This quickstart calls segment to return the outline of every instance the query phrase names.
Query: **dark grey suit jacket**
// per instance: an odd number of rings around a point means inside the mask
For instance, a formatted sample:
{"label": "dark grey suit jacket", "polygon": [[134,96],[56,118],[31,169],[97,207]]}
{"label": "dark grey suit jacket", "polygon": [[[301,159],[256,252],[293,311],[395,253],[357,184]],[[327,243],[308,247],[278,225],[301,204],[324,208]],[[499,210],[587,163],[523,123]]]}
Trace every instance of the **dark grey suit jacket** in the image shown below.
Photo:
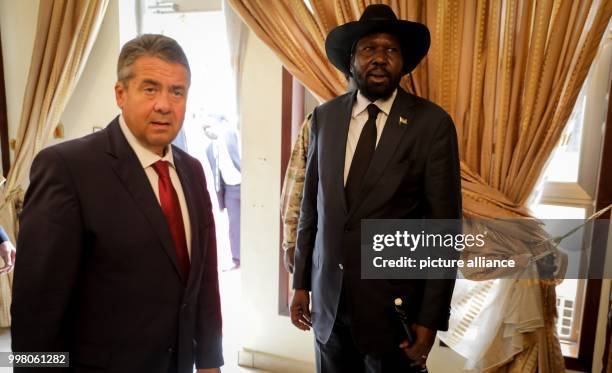
{"label": "dark grey suit jacket", "polygon": [[167,372],[173,359],[178,360],[178,373],[192,373],[194,361],[198,367],[217,367],[222,365],[220,301],[219,297],[214,223],[203,170],[198,161],[177,148],[173,148],[175,163],[188,206],[192,236],[191,247],[191,268],[189,279],[182,276],[167,223],[145,172],[115,119],[106,129],[82,138],[44,149],[35,158],[31,171],[31,183],[26,195],[18,241],[19,252],[14,275],[12,314],[12,347],[15,352],[70,352],[71,372]]}
{"label": "dark grey suit jacket", "polygon": [[[397,348],[397,326],[393,320],[393,298],[406,295],[410,302],[410,310],[414,321],[429,328],[443,330],[447,329],[454,280],[362,280],[360,269],[360,220],[365,219],[391,219],[430,218],[459,219],[461,215],[460,170],[456,134],[452,119],[444,110],[428,101],[408,93],[399,88],[356,204],[349,209],[346,202],[343,181],[345,158],[345,146],[356,92],[350,92],[321,105],[314,110],[311,121],[312,125],[303,199],[301,209],[295,257],[294,288],[312,290],[312,321],[317,339],[324,343],[328,340],[335,320],[343,281],[352,325],[352,333],[360,350],[365,353],[380,354]],[[407,124],[400,124],[400,117],[407,119]]]}

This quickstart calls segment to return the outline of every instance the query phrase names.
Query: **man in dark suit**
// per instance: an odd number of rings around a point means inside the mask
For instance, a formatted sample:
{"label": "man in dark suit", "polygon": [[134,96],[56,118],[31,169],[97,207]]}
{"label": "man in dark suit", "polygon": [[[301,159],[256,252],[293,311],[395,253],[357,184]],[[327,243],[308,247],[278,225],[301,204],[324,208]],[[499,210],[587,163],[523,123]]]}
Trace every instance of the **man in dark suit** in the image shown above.
{"label": "man in dark suit", "polygon": [[240,206],[241,172],[240,148],[237,131],[229,127],[229,123],[225,117],[221,116],[216,130],[210,125],[203,126],[206,136],[212,141],[206,149],[206,153],[213,175],[216,194],[220,211],[227,209],[229,232],[230,248],[232,259],[232,266],[223,270],[231,270],[240,268]]}
{"label": "man in dark suit", "polygon": [[[350,74],[357,83],[358,91],[345,94],[317,107],[312,114],[308,158],[295,257],[294,284],[295,292],[291,307],[291,320],[302,331],[313,327],[316,337],[317,372],[359,372],[378,373],[419,371],[423,369],[437,331],[447,329],[454,280],[361,280],[360,223],[362,219],[439,219],[459,219],[461,214],[460,177],[457,141],[453,122],[445,111],[431,102],[407,93],[398,86],[401,76],[410,72],[427,53],[430,43],[429,30],[422,24],[398,20],[392,10],[384,5],[372,5],[367,7],[359,21],[344,24],[331,31],[325,42],[328,59],[342,72]],[[415,342],[409,345],[393,317],[393,301],[398,295],[408,299]]]}
{"label": "man in dark suit", "polygon": [[[221,347],[221,321],[214,224],[203,171],[198,161],[170,144],[182,126],[190,78],[189,64],[181,48],[173,39],[160,35],[143,35],[125,44],[118,59],[118,81],[115,86],[116,100],[122,112],[105,129],[82,138],[44,149],[34,160],[20,223],[12,305],[12,347],[15,352],[69,352],[70,366],[64,371],[83,372],[193,372],[194,363],[199,372],[215,373],[223,363]],[[31,368],[16,368],[17,373]]]}

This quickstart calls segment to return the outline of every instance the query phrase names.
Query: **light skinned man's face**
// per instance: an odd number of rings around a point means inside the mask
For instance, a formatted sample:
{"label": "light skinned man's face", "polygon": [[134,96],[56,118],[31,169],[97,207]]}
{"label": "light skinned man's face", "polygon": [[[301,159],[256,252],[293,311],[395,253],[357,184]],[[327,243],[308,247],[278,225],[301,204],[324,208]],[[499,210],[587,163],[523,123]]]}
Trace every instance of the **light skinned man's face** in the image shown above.
{"label": "light skinned man's face", "polygon": [[184,121],[188,89],[189,87],[187,70],[182,64],[168,62],[156,57],[144,56],[139,58],[131,65],[131,76],[125,84],[119,81],[115,86],[116,103],[121,109],[127,126],[139,142],[146,148],[163,157],[164,151],[177,135]]}

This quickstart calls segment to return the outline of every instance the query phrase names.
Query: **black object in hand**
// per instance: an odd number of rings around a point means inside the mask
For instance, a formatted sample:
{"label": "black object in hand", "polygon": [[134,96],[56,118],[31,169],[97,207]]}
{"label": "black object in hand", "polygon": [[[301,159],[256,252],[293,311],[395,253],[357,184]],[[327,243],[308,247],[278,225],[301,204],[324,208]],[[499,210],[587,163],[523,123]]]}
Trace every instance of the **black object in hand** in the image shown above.
{"label": "black object in hand", "polygon": [[[394,308],[397,315],[401,323],[406,335],[406,337],[411,346],[414,344],[415,340],[414,336],[410,327],[410,324],[408,316],[402,307],[403,303],[403,299],[398,297],[394,301]],[[428,371],[426,366],[422,366],[420,372],[427,373]]]}
{"label": "black object in hand", "polygon": [[403,303],[402,299],[398,297],[394,301],[394,308],[397,315],[402,325],[406,335],[408,342],[412,345],[415,341],[412,331],[410,327],[410,323],[408,317],[408,316],[402,307]]}

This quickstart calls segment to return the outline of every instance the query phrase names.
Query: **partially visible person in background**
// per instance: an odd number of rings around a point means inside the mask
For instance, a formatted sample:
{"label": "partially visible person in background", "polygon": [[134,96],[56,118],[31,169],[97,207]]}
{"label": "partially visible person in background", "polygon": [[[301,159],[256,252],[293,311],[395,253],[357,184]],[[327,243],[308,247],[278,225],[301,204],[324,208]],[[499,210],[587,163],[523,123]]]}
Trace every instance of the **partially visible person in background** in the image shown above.
{"label": "partially visible person in background", "polygon": [[185,131],[185,127],[183,126],[178,133],[176,137],[172,142],[172,146],[173,145],[186,152],[188,152],[187,142],[186,137]]}
{"label": "partially visible person in background", "polygon": [[308,114],[301,126],[294,144],[288,166],[285,173],[281,196],[281,216],[283,224],[283,261],[285,269],[289,273],[293,273],[294,267],[294,259],[296,238],[303,192],[310,132],[310,120],[312,114]]}
{"label": "partially visible person in background", "polygon": [[0,259],[4,260],[3,266],[0,267],[0,274],[8,273],[8,272],[12,271],[15,262],[16,250],[10,239],[2,226],[0,226]]}
{"label": "partially visible person in background", "polygon": [[238,134],[235,128],[231,126],[224,116],[218,116],[217,121],[218,125],[214,126],[209,124],[204,126],[205,134],[211,141],[206,153],[212,172],[220,211],[227,210],[229,225],[229,237],[232,261],[231,266],[223,269],[227,271],[240,268],[240,193],[241,179],[240,146]]}
{"label": "partially visible person in background", "polygon": [[[283,260],[284,266],[287,272],[292,274],[294,267],[294,259],[296,238],[303,192],[311,125],[310,120],[313,113],[309,113],[306,117],[301,125],[296,139],[293,146],[291,156],[285,174],[281,194],[281,215],[283,226],[283,240],[282,244],[283,252]],[[347,91],[353,91],[358,89],[355,80],[349,75],[345,75],[347,82]]]}

